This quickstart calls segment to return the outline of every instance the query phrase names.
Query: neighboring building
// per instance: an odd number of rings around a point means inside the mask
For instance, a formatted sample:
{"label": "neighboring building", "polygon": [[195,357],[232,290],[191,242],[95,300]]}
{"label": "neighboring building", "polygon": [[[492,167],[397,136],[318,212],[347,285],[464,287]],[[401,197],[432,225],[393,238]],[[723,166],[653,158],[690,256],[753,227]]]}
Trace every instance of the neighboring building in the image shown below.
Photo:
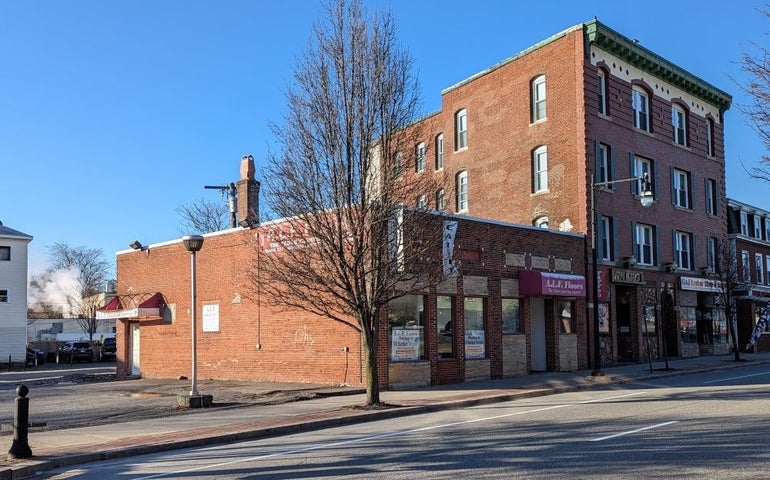
{"label": "neighboring building", "polygon": [[[565,30],[443,91],[442,109],[412,126],[421,136],[416,147],[426,149],[427,162],[405,169],[419,175],[434,173],[451,181],[435,194],[435,208],[467,215],[591,235],[595,221],[600,288],[601,344],[603,363],[634,362],[648,359],[647,345],[651,345],[651,356],[695,356],[703,352],[695,328],[700,298],[693,279],[706,279],[714,240],[726,236],[724,129],[724,113],[731,105],[731,96],[595,20]],[[655,202],[647,209],[639,205],[642,181],[630,180],[647,174]],[[593,265],[590,239],[584,252],[588,265]],[[593,307],[590,302],[587,318],[592,319]],[[595,216],[591,208],[595,192]]]}
{"label": "neighboring building", "polygon": [[[378,372],[382,388],[462,382],[468,380],[523,375],[533,371],[572,371],[587,367],[585,317],[585,292],[584,235],[459,216],[447,215],[445,221],[458,223],[452,246],[446,248],[460,271],[434,287],[408,293],[382,310]],[[364,385],[362,338],[354,318],[346,325],[299,310],[278,310],[248,281],[249,266],[259,266],[255,246],[260,244],[260,254],[271,255],[270,237],[279,221],[251,229],[237,228],[205,235],[203,249],[196,254],[197,326],[197,366],[200,378],[309,382]],[[178,240],[117,252],[117,296],[97,312],[97,317],[117,319],[117,374],[151,378],[174,378],[191,374],[191,316],[190,255]]]}
{"label": "neighboring building", "polygon": [[[770,301],[770,218],[770,212],[732,199],[728,199],[728,238],[729,246],[727,250],[735,267],[738,280],[734,297],[737,301],[738,335],[741,351],[745,348],[763,311]],[[770,329],[766,329],[755,345],[749,351],[770,351]]]}
{"label": "neighboring building", "polygon": [[12,363],[25,363],[26,359],[27,295],[28,269],[28,245],[34,237],[5,226],[0,221],[0,358],[3,362],[9,358]]}

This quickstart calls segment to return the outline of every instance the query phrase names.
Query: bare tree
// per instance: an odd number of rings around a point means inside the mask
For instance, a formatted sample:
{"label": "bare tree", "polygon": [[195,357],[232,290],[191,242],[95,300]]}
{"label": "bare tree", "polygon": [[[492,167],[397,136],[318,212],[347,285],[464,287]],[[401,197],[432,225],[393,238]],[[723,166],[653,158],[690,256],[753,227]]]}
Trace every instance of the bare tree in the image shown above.
{"label": "bare tree", "polygon": [[179,222],[178,230],[182,235],[193,234],[203,234],[223,230],[229,227],[230,216],[227,204],[224,202],[217,202],[200,199],[193,203],[180,205],[176,210],[180,217]]}
{"label": "bare tree", "polygon": [[[749,104],[739,105],[738,109],[746,115],[748,124],[752,127],[759,136],[766,149],[770,151],[770,50],[756,42],[751,42],[752,52],[744,51],[742,55],[741,66],[741,71],[748,75],[748,79],[745,84],[739,84],[740,88],[751,100]],[[760,166],[752,168],[749,173],[755,178],[770,182],[770,156],[763,155]],[[770,18],[770,10],[764,9],[759,12],[766,17]]]}
{"label": "bare tree", "polygon": [[[333,0],[324,4],[324,19],[316,24],[309,46],[295,69],[294,82],[287,92],[287,111],[281,125],[272,125],[281,149],[270,156],[266,172],[269,211],[281,219],[260,234],[270,235],[273,253],[262,252],[257,268],[250,273],[257,289],[279,307],[301,309],[360,329],[365,351],[367,405],[380,404],[377,357],[380,310],[391,300],[414,290],[415,286],[435,282],[440,268],[441,228],[440,216],[419,212],[425,205],[423,194],[436,191],[432,175],[414,173],[415,162],[424,161],[424,153],[414,148],[419,134],[413,127],[419,104],[417,80],[408,54],[398,48],[395,23],[390,14],[365,14],[360,0]],[[404,208],[404,203],[419,204],[422,208]]]}
{"label": "bare tree", "polygon": [[750,281],[743,275],[750,266],[741,264],[737,256],[737,251],[734,237],[729,237],[722,242],[718,254],[718,265],[714,276],[720,280],[720,290],[716,295],[718,304],[724,308],[729,334],[732,338],[733,350],[735,361],[741,361],[738,331],[738,323],[737,300],[741,292],[745,293],[750,286]]}

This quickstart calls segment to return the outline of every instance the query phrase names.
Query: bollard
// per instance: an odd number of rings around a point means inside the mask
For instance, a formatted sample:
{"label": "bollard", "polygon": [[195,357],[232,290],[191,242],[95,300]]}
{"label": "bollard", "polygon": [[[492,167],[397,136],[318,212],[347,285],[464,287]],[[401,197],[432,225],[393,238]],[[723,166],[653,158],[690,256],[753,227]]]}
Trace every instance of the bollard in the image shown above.
{"label": "bollard", "polygon": [[26,396],[30,389],[25,385],[21,384],[16,389],[17,394],[13,428],[14,432],[14,436],[12,445],[8,453],[8,457],[12,459],[24,459],[32,457],[32,452],[29,446],[28,439],[29,417],[29,400]]}

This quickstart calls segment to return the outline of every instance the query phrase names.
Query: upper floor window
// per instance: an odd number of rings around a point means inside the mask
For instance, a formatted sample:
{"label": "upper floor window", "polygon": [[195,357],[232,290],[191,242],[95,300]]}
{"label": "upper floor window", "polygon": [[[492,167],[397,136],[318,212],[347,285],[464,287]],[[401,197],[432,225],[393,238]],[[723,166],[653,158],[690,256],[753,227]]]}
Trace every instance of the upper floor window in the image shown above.
{"label": "upper floor window", "polygon": [[766,280],[767,284],[770,284],[770,255],[766,255],[765,258],[765,262],[766,270],[768,273]]}
{"label": "upper floor window", "polygon": [[646,131],[650,131],[649,120],[649,100],[646,92],[638,88],[634,88],[632,91],[632,100],[633,122],[634,127]]}
{"label": "upper floor window", "polygon": [[614,231],[613,220],[611,217],[605,216],[600,216],[597,226],[597,245],[599,258],[604,261],[610,261],[615,258],[614,249],[614,244],[613,240],[616,236]]}
{"label": "upper floor window", "polygon": [[750,282],[750,256],[749,251],[743,250],[741,253],[741,259],[742,263],[741,266],[742,280],[745,282]]}
{"label": "upper floor window", "polygon": [[467,112],[465,109],[461,109],[456,113],[455,120],[455,150],[459,150],[467,148]]}
{"label": "upper floor window", "polygon": [[676,169],[672,169],[672,184],[673,202],[676,206],[689,209],[692,209],[692,198],[691,194],[692,188],[692,180],[691,173],[683,170]]}
{"label": "upper floor window", "polygon": [[706,152],[708,156],[714,156],[714,122],[711,118],[707,119],[706,132]]}
{"label": "upper floor window", "polygon": [[531,107],[532,111],[531,118],[532,122],[537,122],[546,118],[546,80],[544,74],[534,79],[531,84]]}
{"label": "upper floor window", "polygon": [[439,134],[436,138],[435,152],[435,169],[438,170],[442,169],[444,166],[444,141],[443,134]]}
{"label": "upper floor window", "polygon": [[421,195],[421,196],[417,198],[416,205],[417,209],[423,209],[423,210],[427,208],[427,202],[426,197],[425,195]]}
{"label": "upper floor window", "polygon": [[611,147],[608,145],[603,143],[597,142],[596,155],[595,182],[600,183],[607,182],[612,180],[612,156]]}
{"label": "upper floor window", "polygon": [[401,151],[397,151],[394,155],[393,160],[393,176],[396,177],[400,176],[403,171],[403,154]]}
{"label": "upper floor window", "polygon": [[533,226],[540,228],[549,228],[549,218],[546,216],[543,216],[536,218],[533,223]]}
{"label": "upper floor window", "polygon": [[758,239],[762,239],[761,217],[760,216],[755,214],[753,217],[753,237]]}
{"label": "upper floor window", "polygon": [[718,239],[714,237],[708,237],[707,242],[707,267],[710,268],[711,272],[717,273],[717,258],[719,250],[719,246]]}
{"label": "upper floor window", "polygon": [[687,232],[675,231],[674,234],[674,248],[675,260],[680,268],[686,270],[692,270],[693,268],[692,234]]}
{"label": "upper floor window", "polygon": [[740,233],[743,235],[748,236],[748,213],[744,211],[740,211]]}
{"label": "upper floor window", "polygon": [[[631,154],[631,166],[632,176],[640,178],[646,176],[650,184],[650,188],[655,195],[656,189],[656,184],[655,165],[653,160],[643,157],[638,156]],[[641,178],[639,181],[631,182],[631,190],[634,195],[639,195],[643,187]]]}
{"label": "upper floor window", "polygon": [[463,171],[458,173],[456,179],[456,208],[458,212],[464,211],[468,210],[469,201],[468,200],[468,175],[467,171]]}
{"label": "upper floor window", "polygon": [[426,150],[424,141],[417,144],[415,154],[415,168],[416,172],[423,172],[425,169],[425,162]]}
{"label": "upper floor window", "polygon": [[716,180],[712,179],[706,179],[705,183],[706,205],[706,210],[709,215],[718,215],[718,204],[717,187]]}
{"label": "upper floor window", "polygon": [[11,259],[11,247],[9,246],[0,246],[0,261],[10,261]]}
{"label": "upper floor window", "polygon": [[607,102],[607,81],[605,71],[599,68],[597,75],[598,81],[598,110],[600,114],[608,115]]}
{"label": "upper floor window", "polygon": [[637,260],[638,264],[650,266],[655,264],[655,227],[647,224],[636,224],[636,228],[634,230],[634,253]]}
{"label": "upper floor window", "polygon": [[765,240],[770,242],[770,218],[766,218],[764,219],[765,229]]}
{"label": "upper floor window", "polygon": [[764,275],[764,260],[763,255],[759,253],[755,253],[755,263],[757,275],[756,282],[758,284],[765,284]]}
{"label": "upper floor window", "polygon": [[672,121],[673,139],[674,143],[684,146],[687,146],[687,121],[686,112],[680,107],[673,104],[671,113],[672,117]]}
{"label": "upper floor window", "polygon": [[439,189],[436,193],[436,210],[441,211],[445,210],[445,193],[444,189]]}
{"label": "upper floor window", "polygon": [[547,146],[541,146],[533,151],[532,158],[533,193],[535,193],[546,190],[548,187],[548,171],[547,150]]}

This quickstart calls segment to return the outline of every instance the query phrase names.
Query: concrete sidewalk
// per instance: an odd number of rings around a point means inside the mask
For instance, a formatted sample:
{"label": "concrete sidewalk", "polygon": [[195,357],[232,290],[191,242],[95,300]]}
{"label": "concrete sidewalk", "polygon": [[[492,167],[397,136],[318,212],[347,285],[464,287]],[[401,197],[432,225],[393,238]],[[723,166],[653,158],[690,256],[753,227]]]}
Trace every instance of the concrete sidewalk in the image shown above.
{"label": "concrete sidewalk", "polygon": [[[29,443],[34,455],[33,459],[12,461],[8,467],[0,467],[0,479],[23,478],[38,472],[60,467],[174,449],[258,438],[268,436],[435,411],[599,387],[610,384],[770,363],[770,353],[741,355],[745,362],[735,362],[732,355],[669,360],[669,370],[664,370],[664,362],[655,362],[651,371],[649,364],[635,364],[603,369],[610,381],[596,381],[589,378],[590,371],[567,373],[542,373],[519,377],[406,390],[381,392],[381,400],[394,407],[369,410],[350,407],[363,404],[366,398],[364,391],[353,389],[319,398],[275,405],[258,405],[235,408],[213,408],[199,410],[194,413],[161,418],[41,432],[29,432]],[[206,390],[213,395],[216,406],[218,391]]]}

